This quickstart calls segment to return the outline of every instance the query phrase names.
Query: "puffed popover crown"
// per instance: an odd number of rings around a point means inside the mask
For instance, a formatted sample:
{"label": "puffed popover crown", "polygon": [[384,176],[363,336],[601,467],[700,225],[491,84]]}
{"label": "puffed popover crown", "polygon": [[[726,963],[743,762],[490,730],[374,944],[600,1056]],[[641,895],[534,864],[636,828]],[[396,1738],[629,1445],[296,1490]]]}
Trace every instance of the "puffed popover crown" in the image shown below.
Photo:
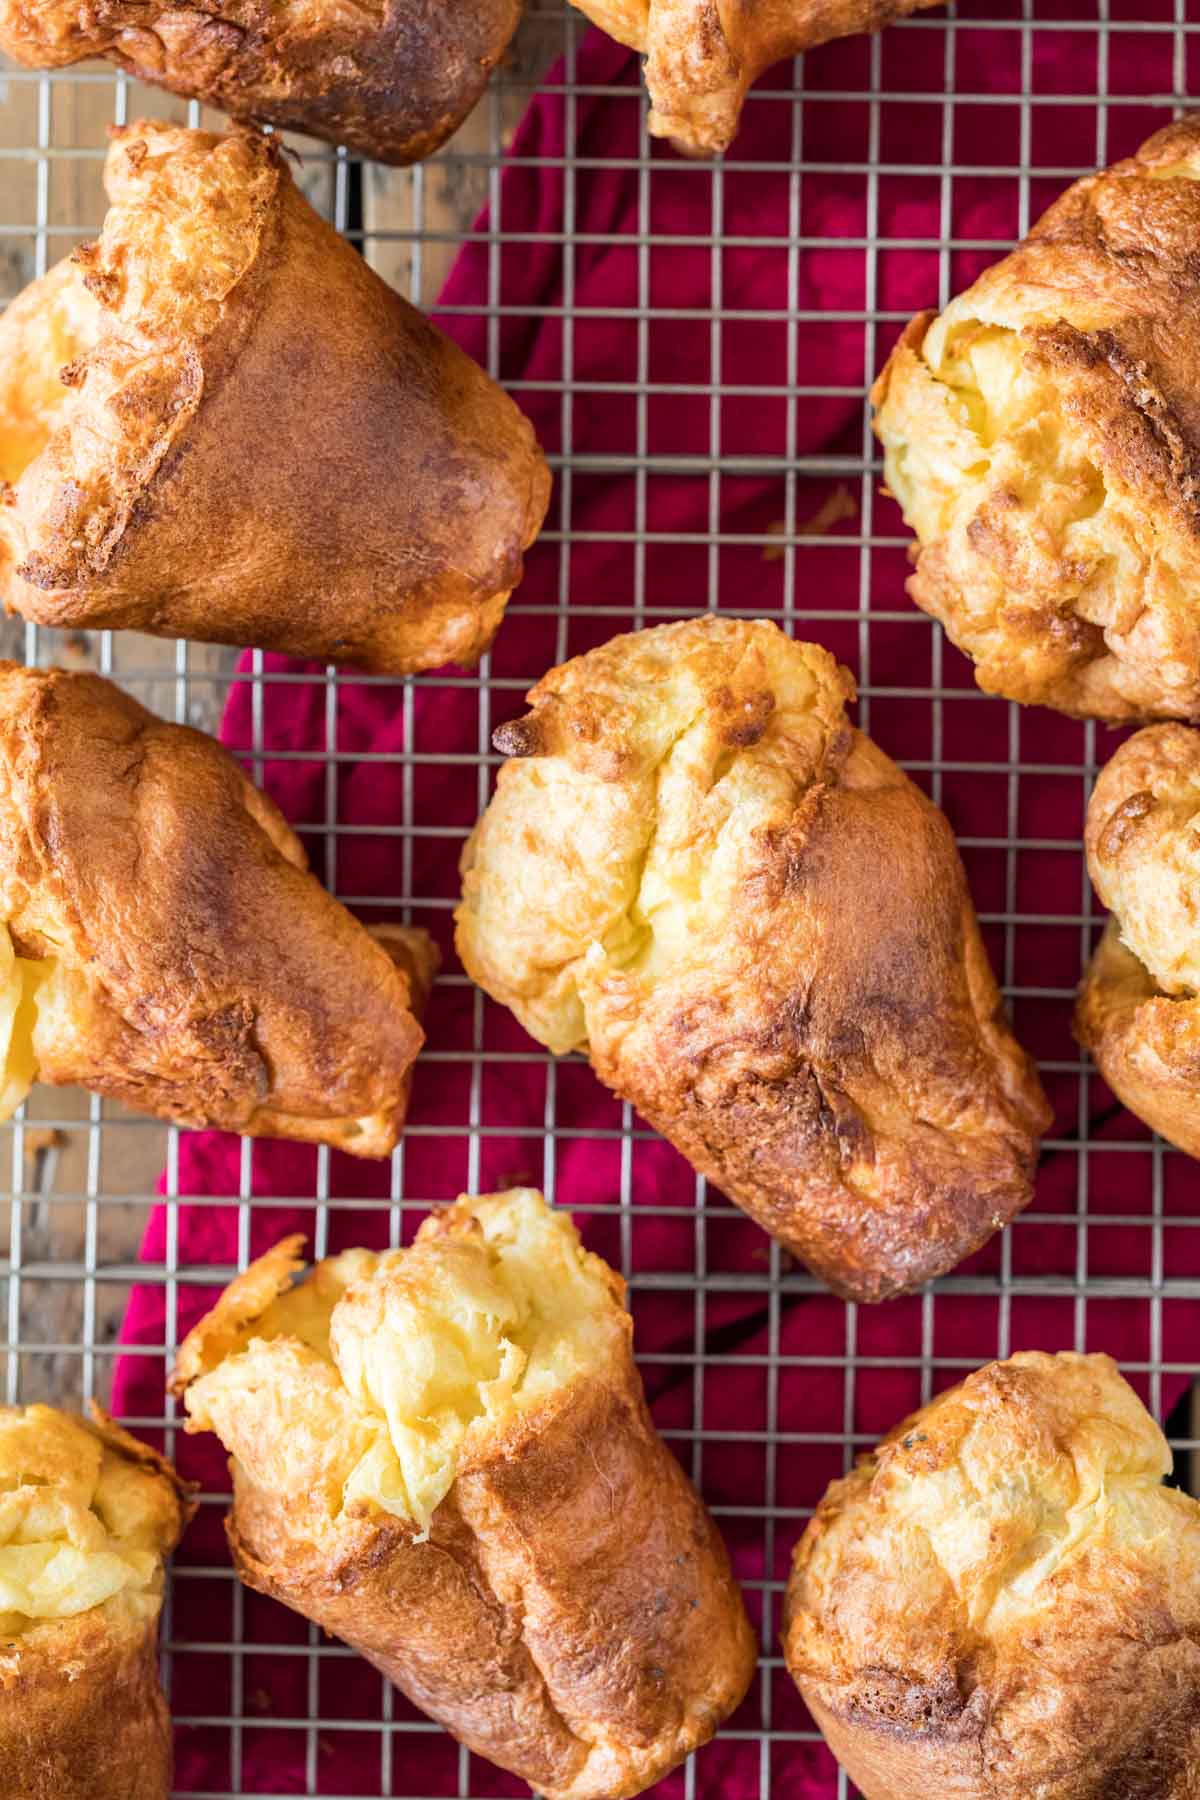
{"label": "puffed popover crown", "polygon": [[0,49],[29,67],[61,67],[102,54],[139,81],[151,82],[232,114],[327,139],[378,160],[405,164],[429,155],[457,128],[479,97],[520,21],[519,0],[400,0],[369,7],[344,7],[330,0],[219,0],[208,9],[142,0],[95,0],[83,7],[69,0],[0,0]]}
{"label": "puffed popover crown", "polygon": [[157,1635],[164,1585],[164,1562],[194,1510],[189,1490],[161,1456],[120,1429],[93,1403],[89,1420],[42,1405],[0,1408],[0,1798],[10,1800],[167,1800],[171,1792],[172,1725],[159,1680]]}
{"label": "puffed popover crown", "polygon": [[549,1404],[574,1381],[622,1357],[630,1334],[622,1281],[601,1259],[584,1250],[569,1215],[550,1209],[534,1189],[463,1199],[423,1223],[412,1246],[382,1253],[354,1249],[323,1260],[296,1286],[303,1238],[286,1238],[231,1285],[181,1345],[172,1384],[186,1404],[190,1430],[214,1430],[254,1482],[304,1514],[315,1536],[376,1507],[411,1525],[418,1539],[427,1537],[432,1516],[462,1470],[494,1454],[508,1431],[520,1434],[522,1414]]}
{"label": "puffed popover crown", "polygon": [[191,1430],[214,1429],[230,1453],[234,1497],[226,1527],[239,1576],[350,1643],[469,1748],[522,1776],[546,1800],[629,1800],[707,1741],[744,1695],[755,1665],[754,1638],[718,1532],[675,1458],[654,1430],[632,1353],[632,1326],[619,1276],[582,1246],[570,1218],[529,1188],[461,1200],[426,1220],[407,1249],[342,1252],[292,1286],[302,1239],[284,1241],[239,1276],[181,1347],[173,1386],[183,1393]]}
{"label": "puffed popover crown", "polygon": [[943,0],[574,0],[592,21],[646,58],[645,77],[652,104],[647,126],[652,135],[669,138],[685,153],[706,156],[726,150],[735,136],[747,90],[769,66],[836,38],[875,30]]}
{"label": "puffed popover crown", "polygon": [[114,130],[104,178],[111,203],[101,234],[24,291],[0,318],[0,595],[8,609],[53,627],[111,627],[260,647],[397,674],[455,661],[474,662],[493,638],[549,501],[549,475],[528,420],[478,365],[387,286],[299,194],[278,143],[244,127],[220,135],[144,121]]}
{"label": "puffed popover crown", "polygon": [[817,1721],[867,1800],[910,1800],[941,1794],[987,1800],[1191,1800],[1200,1759],[1200,1504],[1162,1482],[1173,1466],[1167,1441],[1107,1356],[1026,1352],[983,1368],[901,1424],[847,1477],[831,1486],[797,1548],[785,1612],[785,1659]]}
{"label": "puffed popover crown", "polygon": [[189,728],[163,722],[101,677],[0,663],[0,1110],[12,1112],[34,1080],[80,1083],[134,1107],[188,1124],[325,1141],[360,1155],[385,1155],[396,1141],[406,1105],[411,1067],[424,1036],[414,1015],[432,978],[437,953],[424,933],[389,926],[375,938],[309,875],[302,847],[273,803],[253,786],[219,743]]}
{"label": "puffed popover crown", "polygon": [[1145,728],[1121,745],[1099,775],[1089,803],[1086,828],[1087,863],[1099,897],[1112,914],[1083,979],[1075,1023],[1080,1041],[1090,1050],[1109,1086],[1129,1108],[1189,1154],[1200,1155],[1200,732],[1178,723]]}
{"label": "puffed popover crown", "polygon": [[0,1408],[0,1690],[10,1663],[32,1644],[45,1653],[60,1639],[69,1647],[75,1636],[70,1622],[95,1609],[114,1630],[154,1620],[161,1604],[164,1557],[173,1549],[193,1509],[170,1465],[94,1408],[92,1421],[37,1404]]}
{"label": "puffed popover crown", "polygon": [[1023,242],[936,317],[927,311],[911,321],[872,392],[887,482],[919,540],[909,592],[975,661],[980,686],[1011,698],[1114,721],[1200,714],[1200,319],[1193,263],[1200,222],[1200,120],[1191,117],[1156,134],[1132,157],[1073,185],[1041,218]]}
{"label": "puffed popover crown", "polygon": [[495,746],[511,758],[463,856],[463,899],[456,915],[458,953],[471,976],[554,1052],[585,1049],[602,1080],[631,1102],[703,1172],[839,1292],[870,1301],[919,1285],[963,1259],[1028,1201],[1038,1133],[1049,1117],[1033,1067],[1010,1035],[946,819],[844,715],[852,680],[821,647],[792,642],[774,624],[708,616],[620,637],[550,672],[528,695],[533,711],[495,732]]}

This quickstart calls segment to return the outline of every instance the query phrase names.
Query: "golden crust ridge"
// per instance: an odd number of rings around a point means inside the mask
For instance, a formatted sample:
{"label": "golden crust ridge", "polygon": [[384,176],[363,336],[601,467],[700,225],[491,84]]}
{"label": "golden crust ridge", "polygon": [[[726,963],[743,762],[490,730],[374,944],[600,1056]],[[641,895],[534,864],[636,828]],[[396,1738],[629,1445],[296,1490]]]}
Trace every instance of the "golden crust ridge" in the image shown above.
{"label": "golden crust ridge", "polygon": [[877,31],[895,20],[937,4],[942,0],[575,0],[588,17],[617,40],[637,50],[645,59],[645,78],[651,101],[648,128],[652,135],[668,138],[687,155],[711,155],[726,150],[735,136],[747,90],[770,65],[844,36]]}
{"label": "golden crust ridge", "polygon": [[424,1037],[412,1009],[438,958],[424,933],[408,933],[399,966],[388,942],[379,943],[308,874],[302,848],[273,803],[250,784],[225,749],[196,731],[162,722],[100,677],[0,665],[0,1016],[8,1081],[0,1080],[0,1100],[11,1112],[33,1080],[77,1083],[181,1123],[331,1142],[356,1154],[384,1155],[395,1143],[406,1106],[411,1067]]}
{"label": "golden crust ridge", "polygon": [[1107,1357],[1027,1352],[980,1370],[898,1426],[849,1476],[832,1484],[797,1549],[785,1613],[786,1663],[831,1746],[869,1800],[907,1800],[936,1791],[969,1800],[1116,1800],[1185,1800],[1192,1794],[1200,1719],[1200,1656],[1196,1594],[1200,1593],[1200,1506],[1162,1482],[1172,1463],[1163,1435]]}
{"label": "golden crust ridge", "polygon": [[[652,1429],[631,1351],[631,1326],[619,1277],[581,1249],[571,1223],[529,1189],[461,1201],[425,1222],[409,1251],[345,1253],[257,1313],[291,1268],[292,1244],[227,1307],[215,1333],[205,1324],[185,1343],[177,1375],[193,1429],[215,1428],[232,1455],[235,1500],[227,1531],[241,1577],[343,1637],[472,1748],[520,1774],[551,1800],[616,1800],[638,1793],[710,1736],[743,1695],[754,1663],[753,1639],[718,1536],[686,1478]],[[232,1355],[226,1349],[235,1312],[242,1318]]]}
{"label": "golden crust ridge", "polygon": [[9,610],[53,627],[114,627],[260,647],[397,674],[477,658],[493,639],[549,502],[550,476],[527,419],[477,365],[383,282],[299,194],[276,143],[245,127],[218,135],[143,121],[116,131],[105,170],[111,205],[98,241],[24,291],[0,322],[0,596]]}
{"label": "golden crust ridge", "polygon": [[1200,420],[1194,399],[1198,336],[1191,258],[1200,212],[1200,123],[1188,118],[1157,133],[1133,156],[1077,183],[1055,202],[1012,253],[987,271],[939,317],[921,313],[906,329],[875,385],[876,429],[885,449],[885,478],[917,536],[909,593],[975,661],[980,686],[1014,699],[1114,721],[1191,717],[1200,712],[1200,623],[1192,599],[1200,572]]}
{"label": "golden crust ridge", "polygon": [[973,1250],[1028,1200],[1037,1137],[1048,1116],[1032,1067],[1009,1034],[946,820],[843,714],[851,680],[821,648],[792,643],[771,623],[703,618],[622,637],[552,672],[529,694],[533,712],[497,732],[497,747],[511,755],[465,853],[455,941],[467,971],[554,1052],[585,1048],[597,1072],[709,1177],[840,1292],[871,1301],[921,1284]]}
{"label": "golden crust ridge", "polygon": [[519,0],[471,0],[451,13],[437,0],[226,0],[209,8],[191,4],[147,4],[142,0],[4,0],[0,7],[0,48],[28,67],[61,67],[101,54],[134,78],[219,108],[239,118],[328,139],[374,159],[403,165],[432,154],[471,111],[512,37],[520,16]]}

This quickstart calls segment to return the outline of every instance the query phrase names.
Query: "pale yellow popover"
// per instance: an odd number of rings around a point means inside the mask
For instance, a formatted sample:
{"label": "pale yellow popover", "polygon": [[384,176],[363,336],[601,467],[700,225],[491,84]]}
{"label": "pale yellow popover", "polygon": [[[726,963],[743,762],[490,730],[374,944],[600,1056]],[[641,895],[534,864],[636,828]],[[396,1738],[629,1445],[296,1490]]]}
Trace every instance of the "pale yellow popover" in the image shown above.
{"label": "pale yellow popover", "polygon": [[163,1592],[163,1565],[189,1518],[192,1504],[169,1464],[95,1410],[90,1421],[41,1405],[0,1408],[0,1800],[168,1800],[171,1786],[171,1724],[158,1676],[157,1630]]}
{"label": "pale yellow popover", "polygon": [[1164,1436],[1108,1356],[1025,1352],[981,1369],[898,1426],[850,1475],[832,1484],[797,1548],[787,1599],[784,1636],[786,1661],[829,1744],[866,1800],[1191,1800],[1200,1792],[1200,1502],[1164,1483],[1173,1462]]}
{"label": "pale yellow popover", "polygon": [[975,662],[978,683],[989,692],[1112,721],[1200,717],[1200,309],[1193,264],[1200,223],[1200,120],[1193,115],[1152,136],[1134,156],[1075,184],[1040,218],[1023,242],[937,315],[922,312],[906,329],[873,390],[886,481],[918,539],[909,593]]}
{"label": "pale yellow popover", "polygon": [[601,1080],[630,1102],[699,1169],[839,1293],[870,1302],[919,1286],[963,1260],[1027,1203],[1047,1106],[1032,1064],[1013,1039],[989,964],[952,833],[944,815],[844,713],[854,683],[821,646],[792,642],[774,623],[707,616],[619,637],[548,673],[528,696],[532,712],[497,729],[493,742],[510,759],[464,853],[455,945],[468,974],[552,1051],[585,1050]]}
{"label": "pale yellow popover", "polygon": [[530,1189],[462,1200],[425,1221],[411,1248],[378,1253],[355,1249],[325,1260],[295,1286],[302,1239],[286,1239],[237,1278],[181,1347],[174,1380],[193,1430],[214,1430],[231,1454],[234,1502],[226,1527],[239,1575],[352,1645],[471,1749],[525,1778],[545,1800],[621,1800],[651,1785],[709,1737],[743,1697],[755,1664],[754,1640],[719,1536],[697,1495],[652,1426],[631,1351],[632,1328],[620,1277],[582,1246],[570,1219]]}

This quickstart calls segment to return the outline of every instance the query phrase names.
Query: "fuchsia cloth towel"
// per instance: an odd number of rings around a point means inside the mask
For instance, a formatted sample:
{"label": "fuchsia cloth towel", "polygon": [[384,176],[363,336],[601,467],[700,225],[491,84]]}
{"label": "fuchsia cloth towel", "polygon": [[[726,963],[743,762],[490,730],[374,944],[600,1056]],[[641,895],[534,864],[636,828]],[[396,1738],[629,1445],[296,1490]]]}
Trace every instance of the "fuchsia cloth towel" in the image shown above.
{"label": "fuchsia cloth towel", "polygon": [[[1126,1363],[1144,1396],[1165,1415],[1185,1383],[1143,1375],[1155,1329],[1167,1362],[1195,1362],[1191,1307],[1130,1289],[1151,1279],[1158,1243],[1172,1272],[1197,1274],[1197,1235],[1171,1226],[1189,1207],[1181,1158],[1158,1159],[1145,1133],[1092,1082],[1081,1096],[1069,1001],[1086,941],[1081,851],[1087,728],[977,696],[968,669],[903,597],[904,537],[896,511],[850,468],[864,448],[862,390],[907,314],[968,280],[1018,233],[1021,153],[1020,31],[957,31],[955,88],[1002,101],[955,107],[952,155],[968,172],[942,182],[946,112],[940,94],[945,38],[935,15],[922,26],[830,47],[807,60],[805,102],[756,97],[720,174],[657,147],[649,181],[638,172],[640,88],[636,59],[594,32],[580,45],[573,79],[591,92],[567,101],[560,65],[519,128],[491,224],[538,238],[499,251],[499,365],[550,450],[576,456],[493,653],[490,713],[461,672],[404,686],[340,677],[329,700],[318,671],[266,656],[263,684],[257,760],[251,684],[233,687],[222,734],[307,837],[316,870],[369,919],[395,916],[401,895],[446,951],[402,1157],[404,1212],[389,1211],[393,1170],[293,1146],[186,1133],[145,1238],[144,1259],[192,1271],[259,1253],[287,1230],[313,1230],[315,1193],[333,1197],[323,1249],[388,1242],[389,1216],[407,1241],[427,1204],[521,1179],[546,1186],[577,1215],[590,1245],[632,1274],[638,1351],[655,1414],[716,1511],[764,1638],[764,1666],[738,1716],[696,1762],[696,1794],[750,1800],[765,1790],[758,1728],[770,1726],[770,1790],[791,1800],[833,1800],[837,1775],[778,1659],[779,1583],[804,1516],[842,1465],[846,1429],[869,1441],[922,1399],[919,1358],[933,1358],[939,1386],[970,1365],[1022,1346],[1106,1348]],[[635,624],[695,611],[718,599],[727,608],[782,616],[844,657],[866,688],[859,717],[950,812],[1021,1035],[1043,1060],[1059,1116],[1030,1214],[966,1268],[980,1288],[853,1312],[789,1272],[773,1308],[767,1238],[715,1195],[698,1214],[695,1179],[679,1157],[645,1130],[622,1152],[622,1112],[577,1059],[553,1070],[509,1017],[468,988],[448,947],[458,851],[484,796],[472,758],[545,667]],[[204,1507],[179,1557],[171,1624],[181,1792],[521,1795],[525,1787],[472,1758],[463,1790],[457,1748],[357,1660],[329,1645],[310,1684],[306,1625],[207,1571],[226,1565],[218,1505]],[[141,1421],[164,1416],[164,1341],[185,1331],[214,1295],[194,1282],[134,1289],[117,1370],[115,1408]],[[1093,106],[1034,107],[1032,214],[1098,153]],[[483,360],[496,252],[484,241],[463,250],[442,299],[444,327]],[[1042,95],[1095,91],[1097,34],[1065,28],[1038,35],[1033,86]],[[1171,91],[1170,37],[1132,36],[1110,60],[1111,85],[1127,95]],[[1112,112],[1106,153],[1124,154],[1169,113],[1129,103]],[[173,1439],[182,1468],[218,1492],[228,1484],[213,1439]],[[636,473],[633,452],[726,460],[724,470]],[[1074,1139],[1089,1114],[1097,1140],[1083,1190]],[[1084,1243],[1074,1215],[1087,1191],[1086,1306],[1074,1287]],[[864,98],[876,54],[889,98],[876,117]],[[328,858],[320,830],[335,803],[340,829]],[[1038,768],[1014,790],[1006,766],[1017,759]],[[552,1105],[561,1136],[546,1154],[542,1128]],[[569,119],[576,134],[577,167],[563,170]],[[474,1079],[465,1056],[478,1040],[488,1055]],[[700,1266],[707,1280],[699,1299],[681,1279]],[[873,218],[882,243],[875,255],[863,243]],[[682,1796],[682,1773],[654,1791]],[[332,794],[322,756],[337,752]],[[772,1389],[767,1352],[784,1358]],[[863,324],[871,304],[894,318]]]}

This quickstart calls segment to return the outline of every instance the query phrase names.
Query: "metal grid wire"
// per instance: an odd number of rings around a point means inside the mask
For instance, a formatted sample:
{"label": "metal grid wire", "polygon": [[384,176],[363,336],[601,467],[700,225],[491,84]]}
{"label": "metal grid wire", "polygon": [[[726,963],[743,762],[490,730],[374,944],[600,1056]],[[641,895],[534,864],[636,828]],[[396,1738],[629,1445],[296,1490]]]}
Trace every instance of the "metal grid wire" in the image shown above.
{"label": "metal grid wire", "polygon": [[[5,1131],[8,1169],[6,1395],[10,1402],[109,1396],[119,1316],[134,1280],[164,1288],[167,1342],[142,1351],[169,1366],[181,1296],[234,1270],[180,1266],[181,1206],[234,1210],[240,1263],[272,1237],[272,1209],[308,1203],[317,1255],[383,1215],[390,1242],[405,1241],[430,1202],[495,1181],[516,1165],[565,1205],[558,1162],[581,1136],[612,1163],[612,1203],[576,1211],[586,1234],[629,1278],[642,1362],[657,1414],[730,1539],[761,1634],[762,1660],[753,1693],[719,1742],[661,1788],[664,1795],[795,1794],[826,1765],[778,1655],[779,1605],[791,1547],[825,1482],[902,1413],[980,1362],[1024,1346],[1114,1350],[1158,1417],[1191,1372],[1200,1281],[1200,1192],[1193,1166],[1113,1107],[1069,1039],[1071,994],[1096,924],[1078,839],[1089,785],[1108,745],[1093,728],[980,697],[966,666],[902,594],[904,535],[879,480],[864,391],[899,328],[919,303],[941,303],[1005,246],[960,222],[962,184],[988,183],[1008,197],[1014,237],[1068,179],[1127,151],[1184,104],[1200,44],[1200,0],[970,0],[775,73],[748,101],[783,118],[773,157],[690,165],[697,229],[666,234],[655,222],[654,188],[670,152],[648,140],[641,91],[614,85],[612,103],[642,109],[629,156],[599,160],[574,154],[577,109],[606,94],[578,77],[583,21],[551,0],[531,11],[517,50],[461,136],[426,167],[382,177],[323,147],[305,147],[305,189],[381,270],[428,308],[455,249],[484,243],[488,362],[501,379],[508,263],[546,245],[562,255],[561,376],[510,387],[557,400],[556,505],[496,648],[477,673],[396,684],[404,747],[379,759],[400,774],[400,817],[374,828],[339,821],[342,777],[364,759],[339,741],[339,701],[350,676],[286,671],[256,655],[236,678],[226,652],[106,633],[88,640],[20,626],[8,653],[98,667],[162,713],[213,728],[231,678],[252,686],[248,767],[256,776],[306,753],[273,749],[268,722],[283,693],[323,683],[327,749],[315,816],[301,820],[320,874],[349,903],[370,901],[340,879],[348,848],[365,835],[401,843],[401,879],[389,909],[446,933],[457,850],[493,775],[490,730],[552,659],[673,611],[655,605],[661,558],[700,552],[696,606],[772,617],[835,648],[860,677],[859,719],[950,812],[1019,1034],[1037,1053],[1057,1111],[1033,1207],[985,1253],[917,1298],[874,1311],[836,1303],[689,1172],[662,1186],[638,1179],[652,1136],[574,1060],[558,1065],[510,1028],[453,965],[441,978],[410,1129],[381,1191],[357,1187],[319,1151],[309,1194],[255,1194],[256,1145],[243,1145],[239,1191],[204,1202],[180,1192],[181,1133],[89,1097],[40,1089]],[[523,1792],[437,1732],[365,1670],[357,1717],[324,1703],[325,1676],[351,1654],[239,1589],[222,1560],[182,1556],[165,1617],[166,1672],[195,1797],[271,1792],[272,1745],[300,1753],[308,1795],[464,1796]],[[102,117],[202,115],[95,65],[54,75],[4,71],[0,272],[13,292],[101,222]],[[526,155],[526,167],[564,180],[565,233],[506,232],[499,176],[512,124],[556,53],[564,56],[567,154]],[[607,166],[637,173],[632,303],[579,309],[576,264],[596,240],[575,230],[588,184]],[[831,315],[805,303],[808,260],[831,254],[858,259],[862,301],[833,320],[858,332],[856,366],[823,370],[807,349]],[[697,377],[670,390],[706,428],[670,443],[657,428],[656,332],[694,333]],[[732,184],[786,178],[789,197],[785,235],[738,234]],[[630,373],[582,381],[576,357],[587,331],[618,318],[633,344]],[[662,258],[707,255],[712,284],[707,304],[684,308],[656,299]],[[753,383],[721,383],[727,333],[752,328],[784,348]],[[723,304],[724,253],[736,247],[770,267],[771,305]],[[828,239],[809,200],[833,178],[860,193],[862,231]],[[731,422],[745,406],[777,408],[781,439],[769,458],[731,448]],[[700,483],[702,528],[683,535],[655,523],[660,483]],[[850,401],[854,428],[816,455],[803,447],[805,408]],[[628,477],[629,523],[592,529],[585,501],[589,481]],[[421,748],[420,710],[435,693],[466,720],[457,750]],[[135,1266],[133,1252],[162,1167],[167,1228],[162,1260]],[[777,516],[741,530],[731,494],[758,477],[777,484]],[[626,407],[612,452],[579,451],[581,418],[611,401]],[[575,573],[595,545],[624,560],[625,586],[601,591]],[[537,1116],[506,1117],[502,1099],[515,1070],[539,1072]],[[463,802],[451,821],[430,812],[422,784],[452,770]],[[187,1458],[170,1408],[130,1421]],[[789,1350],[788,1323],[800,1303],[820,1309],[821,1335]],[[669,1220],[674,1250],[644,1265],[639,1226]],[[894,224],[896,193],[932,197],[927,226]],[[445,1741],[441,1775],[412,1775],[415,1739]],[[425,1172],[449,1142],[460,1152],[455,1186],[433,1189]],[[1055,50],[1068,43],[1090,79],[1059,92]],[[921,294],[895,293],[896,253],[928,271]],[[1195,1438],[1185,1403],[1171,1421],[1185,1481]],[[197,1671],[217,1667],[221,1705],[196,1711]],[[728,1306],[751,1304],[757,1338],[725,1331]],[[833,116],[858,147],[832,156],[822,134]],[[1125,92],[1132,50],[1153,91]],[[493,211],[482,235],[463,221],[485,199]],[[913,135],[891,128],[902,103]],[[421,1100],[440,1083],[440,1112]]]}

